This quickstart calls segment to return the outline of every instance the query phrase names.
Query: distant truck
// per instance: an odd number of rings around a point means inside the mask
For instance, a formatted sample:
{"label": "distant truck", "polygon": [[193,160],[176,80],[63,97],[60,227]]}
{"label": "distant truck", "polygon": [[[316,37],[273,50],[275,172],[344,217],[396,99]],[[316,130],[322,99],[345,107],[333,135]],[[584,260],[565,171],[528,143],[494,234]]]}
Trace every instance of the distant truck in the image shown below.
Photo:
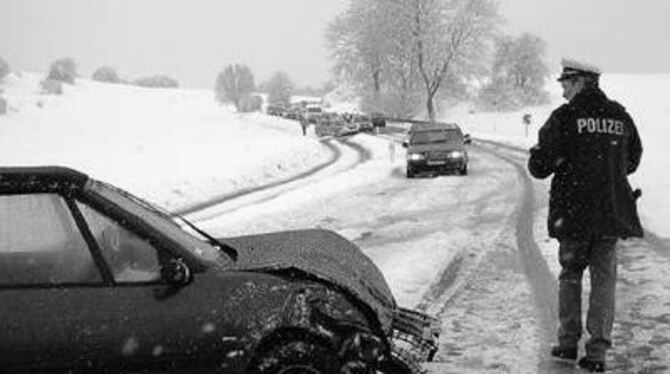
{"label": "distant truck", "polygon": [[313,105],[309,105],[304,108],[302,119],[308,122],[309,123],[316,123],[318,118],[320,117],[323,112],[322,108],[319,106]]}

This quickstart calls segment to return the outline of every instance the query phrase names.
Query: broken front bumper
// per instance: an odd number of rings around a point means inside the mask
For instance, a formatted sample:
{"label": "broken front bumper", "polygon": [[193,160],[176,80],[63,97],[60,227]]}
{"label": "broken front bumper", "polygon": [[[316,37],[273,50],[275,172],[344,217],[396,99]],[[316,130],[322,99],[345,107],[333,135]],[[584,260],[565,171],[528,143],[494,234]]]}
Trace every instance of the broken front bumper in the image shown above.
{"label": "broken front bumper", "polygon": [[393,358],[407,367],[410,368],[412,373],[425,373],[420,363],[432,361],[438,349],[439,337],[441,333],[441,324],[439,320],[425,313],[404,308],[398,308],[394,315],[392,326],[392,334],[390,338]]}

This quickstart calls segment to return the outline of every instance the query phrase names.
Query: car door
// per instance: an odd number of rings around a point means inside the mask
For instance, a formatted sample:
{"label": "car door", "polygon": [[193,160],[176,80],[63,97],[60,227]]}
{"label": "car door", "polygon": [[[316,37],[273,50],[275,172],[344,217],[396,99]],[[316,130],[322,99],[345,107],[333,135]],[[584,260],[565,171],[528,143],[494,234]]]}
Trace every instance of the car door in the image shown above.
{"label": "car door", "polygon": [[[242,349],[242,343],[236,339],[222,339],[231,336],[237,329],[223,321],[221,308],[227,288],[234,287],[234,281],[224,284],[214,272],[197,274],[189,285],[174,285],[161,277],[161,264],[171,260],[180,261],[178,251],[169,251],[156,245],[141,231],[147,228],[129,228],[121,225],[119,221],[84,203],[76,202],[77,206],[104,260],[104,264],[113,280],[113,285],[106,288],[104,294],[99,295],[100,308],[89,312],[89,318],[82,318],[83,321],[96,321],[89,329],[96,332],[97,339],[105,349],[100,352],[100,356],[109,358],[106,367],[117,365],[121,369],[150,367],[157,368],[177,366],[209,365],[226,357],[227,352]],[[106,321],[103,326],[97,321]]]}
{"label": "car door", "polygon": [[[45,369],[57,366],[69,367],[82,354],[77,326],[83,310],[88,310],[96,305],[93,294],[104,289],[104,282],[100,273],[96,271],[94,261],[69,212],[64,199],[54,193],[0,195],[0,302],[1,308],[0,320],[3,325],[0,341],[0,360],[7,371],[26,366]],[[78,293],[82,297],[71,297]]]}
{"label": "car door", "polygon": [[[56,370],[66,368],[94,369],[101,366],[111,371],[164,364],[184,364],[223,349],[235,350],[236,346],[222,347],[221,338],[230,329],[216,320],[216,312],[221,299],[217,297],[203,297],[195,283],[178,289],[162,280],[159,261],[161,250],[134,232],[84,204],[71,202],[56,193],[0,196],[0,317],[5,335],[0,337],[0,361],[6,370],[29,368],[33,370]],[[104,253],[107,245],[116,245],[127,253]],[[87,225],[78,224],[72,213],[78,211]],[[205,282],[210,296],[215,283]]]}

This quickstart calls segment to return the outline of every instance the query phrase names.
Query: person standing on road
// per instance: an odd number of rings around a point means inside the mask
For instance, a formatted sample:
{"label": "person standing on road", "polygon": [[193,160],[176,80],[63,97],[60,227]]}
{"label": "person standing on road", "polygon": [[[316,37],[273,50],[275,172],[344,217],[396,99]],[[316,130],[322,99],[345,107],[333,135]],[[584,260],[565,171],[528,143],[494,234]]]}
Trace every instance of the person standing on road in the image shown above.
{"label": "person standing on road", "polygon": [[300,124],[302,131],[302,135],[305,136],[307,135],[307,128],[309,124],[306,119],[302,119],[300,120]]}
{"label": "person standing on road", "polygon": [[619,238],[642,237],[643,233],[635,204],[641,190],[632,191],[626,176],[636,171],[641,158],[642,146],[634,121],[622,105],[609,99],[599,87],[600,70],[595,66],[577,61],[563,59],[562,73],[558,79],[563,88],[563,96],[568,102],[555,110],[539,131],[537,144],[531,148],[528,169],[535,178],[544,179],[553,174],[550,191],[548,225],[549,235],[559,241],[559,261],[562,268],[559,277],[559,316],[558,345],[552,348],[551,355],[559,359],[577,360],[578,344],[582,334],[582,277],[587,266],[591,276],[591,288],[586,324],[590,336],[585,345],[586,355],[579,360],[578,366],[593,372],[604,372],[606,351],[610,348],[615,308],[616,266],[616,243]]}

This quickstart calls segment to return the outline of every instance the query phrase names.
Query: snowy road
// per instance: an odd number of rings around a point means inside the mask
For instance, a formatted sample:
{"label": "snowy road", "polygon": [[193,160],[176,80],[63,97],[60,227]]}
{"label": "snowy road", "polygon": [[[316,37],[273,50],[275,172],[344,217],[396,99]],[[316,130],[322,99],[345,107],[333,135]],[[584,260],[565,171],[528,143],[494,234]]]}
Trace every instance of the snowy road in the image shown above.
{"label": "snowy road", "polygon": [[[227,200],[191,215],[201,226],[218,235],[231,236],[243,233],[318,227],[334,230],[354,241],[382,269],[400,305],[421,309],[438,316],[443,322],[443,332],[435,362],[426,366],[430,373],[570,373],[576,370],[568,365],[553,363],[546,354],[555,334],[556,269],[554,256],[538,230],[543,224],[546,205],[546,182],[530,180],[525,170],[525,151],[479,141],[470,148],[470,175],[406,180],[401,156],[395,154],[396,141],[372,151],[352,140],[332,141],[338,155],[336,161],[315,173],[264,188]],[[654,294],[656,288],[669,286],[646,282],[654,275],[644,273],[643,261],[669,261],[662,251],[648,241],[623,244],[618,316],[613,353],[613,372],[628,373],[634,368],[649,368],[649,372],[663,372],[669,356],[667,340],[670,315],[661,311],[669,305]],[[638,323],[645,319],[650,331]]]}

